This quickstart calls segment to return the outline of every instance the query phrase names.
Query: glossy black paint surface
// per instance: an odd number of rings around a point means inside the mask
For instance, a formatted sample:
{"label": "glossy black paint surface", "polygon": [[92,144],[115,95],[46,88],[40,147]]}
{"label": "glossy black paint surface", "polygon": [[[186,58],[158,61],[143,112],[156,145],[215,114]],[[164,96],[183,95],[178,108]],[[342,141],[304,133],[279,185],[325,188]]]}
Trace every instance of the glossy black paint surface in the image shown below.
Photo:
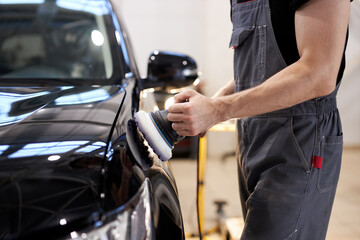
{"label": "glossy black paint surface", "polygon": [[[89,87],[81,89],[73,88],[69,90],[53,90],[36,92],[41,96],[31,97],[27,94],[13,93],[14,97],[8,103],[9,112],[2,112],[0,142],[2,150],[0,158],[1,186],[0,185],[1,227],[2,233],[14,233],[59,225],[61,218],[69,222],[80,218],[85,219],[98,208],[101,173],[101,167],[104,157],[108,134],[113,122],[118,106],[117,100],[121,102],[125,94],[123,89],[116,87],[93,88]],[[81,94],[91,93],[93,91],[101,91],[103,99],[110,98],[110,92],[114,91],[110,101],[89,102],[89,98],[84,101],[89,103],[81,103]],[[2,103],[6,102],[5,98],[9,98],[7,89],[1,89]],[[73,104],[74,99],[78,104]]]}
{"label": "glossy black paint surface", "polygon": [[150,86],[155,85],[159,85],[165,88],[179,88],[187,86],[193,83],[198,77],[197,67],[196,63],[192,57],[183,54],[171,52],[159,51],[155,51],[149,56],[148,63],[148,76],[144,84]]}
{"label": "glossy black paint surface", "polygon": [[[95,228],[96,223],[109,221],[122,211],[122,207],[135,195],[146,178],[150,180],[152,201],[151,205],[156,239],[183,239],[183,227],[180,207],[175,182],[168,162],[163,162],[143,144],[141,135],[132,119],[134,112],[138,110],[140,89],[138,85],[140,79],[133,58],[131,46],[121,25],[109,8],[110,14],[106,18],[111,20],[107,25],[113,43],[112,47],[114,62],[118,63],[111,81],[104,81],[102,85],[93,85],[100,82],[95,80],[72,83],[70,79],[64,84],[58,79],[46,79],[46,86],[39,81],[29,82],[0,80],[0,239],[30,238],[45,239],[69,238],[69,232]],[[116,42],[115,31],[120,34],[120,41]]]}

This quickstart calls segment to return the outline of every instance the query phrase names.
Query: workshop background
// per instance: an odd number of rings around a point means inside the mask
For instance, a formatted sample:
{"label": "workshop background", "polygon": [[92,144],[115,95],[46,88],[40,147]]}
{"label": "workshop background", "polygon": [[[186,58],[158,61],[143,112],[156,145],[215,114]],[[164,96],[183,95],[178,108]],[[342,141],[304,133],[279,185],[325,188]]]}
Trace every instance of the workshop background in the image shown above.
{"label": "workshop background", "polygon": [[[230,19],[230,6],[228,1],[210,0],[183,0],[179,1],[159,0],[112,0],[117,12],[121,12],[133,43],[140,73],[146,77],[147,56],[154,50],[167,50],[185,53],[193,57],[197,62],[201,72],[202,90],[205,95],[211,96],[222,86],[233,78],[233,70],[232,66],[233,50],[228,48],[232,27]],[[347,65],[342,84],[338,96],[338,105],[342,116],[344,136],[344,151],[342,171],[328,234],[327,239],[360,239],[360,179],[356,171],[360,166],[359,160],[360,154],[360,105],[357,100],[360,92],[360,28],[358,27],[360,18],[360,0],[355,0],[351,5],[350,32],[347,53]],[[236,173],[236,159],[230,154],[229,158],[222,158],[227,154],[235,151],[236,141],[234,132],[210,132],[206,135],[208,140],[207,151],[208,157],[206,179],[206,227],[211,228],[216,222],[216,210],[213,200],[226,200],[225,213],[228,217],[239,217],[241,213],[239,202]],[[188,159],[172,159],[171,163],[177,180],[185,225],[186,232],[196,232],[195,202],[196,198],[196,162]]]}

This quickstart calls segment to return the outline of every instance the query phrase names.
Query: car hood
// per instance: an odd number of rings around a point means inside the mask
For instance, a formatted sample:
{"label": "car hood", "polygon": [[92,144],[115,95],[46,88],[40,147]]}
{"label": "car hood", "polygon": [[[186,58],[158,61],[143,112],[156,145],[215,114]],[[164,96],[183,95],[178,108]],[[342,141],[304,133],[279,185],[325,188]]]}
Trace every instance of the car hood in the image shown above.
{"label": "car hood", "polygon": [[79,219],[88,218],[90,214],[99,209],[98,203],[101,178],[101,166],[105,157],[108,140],[113,124],[125,95],[125,90],[117,86],[104,86],[100,87],[68,87],[42,88],[0,88],[0,210],[2,231],[0,237],[5,233],[19,233],[26,229],[34,230],[56,224],[65,225],[70,222],[75,224]]}
{"label": "car hood", "polygon": [[[18,159],[26,157],[43,156],[68,153],[74,150],[77,152],[87,152],[86,149],[81,150],[79,147],[85,147],[95,143],[95,146],[105,146],[109,132],[112,125],[121,102],[124,97],[124,89],[112,86],[105,86],[103,87],[61,87],[45,89],[0,88],[0,159]],[[24,151],[27,149],[32,149],[36,146],[42,150],[37,153],[34,151]],[[59,146],[69,146],[69,148],[64,148]]]}

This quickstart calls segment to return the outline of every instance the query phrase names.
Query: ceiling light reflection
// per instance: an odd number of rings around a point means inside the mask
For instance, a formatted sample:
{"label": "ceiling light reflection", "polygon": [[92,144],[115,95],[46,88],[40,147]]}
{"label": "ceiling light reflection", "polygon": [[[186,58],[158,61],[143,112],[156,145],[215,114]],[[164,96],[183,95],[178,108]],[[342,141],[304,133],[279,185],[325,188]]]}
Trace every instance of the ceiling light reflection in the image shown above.
{"label": "ceiling light reflection", "polygon": [[61,157],[58,155],[52,155],[48,157],[48,160],[51,161],[56,161],[60,159]]}
{"label": "ceiling light reflection", "polygon": [[75,1],[65,0],[56,0],[56,3],[59,7],[77,11],[84,11],[95,14],[96,15],[103,15],[107,13],[108,13],[108,8],[107,8],[105,3],[101,1],[95,1],[79,0]]}
{"label": "ceiling light reflection", "polygon": [[77,232],[74,231],[70,233],[71,238],[74,239],[78,238],[78,236]]}
{"label": "ceiling light reflection", "polygon": [[60,219],[60,225],[62,225],[62,226],[67,224],[67,223],[66,219],[62,218],[64,219]]}
{"label": "ceiling light reflection", "polygon": [[76,94],[67,95],[60,97],[59,98],[55,100],[55,104],[58,105],[65,105],[84,104],[89,103],[106,100],[110,97],[110,95],[105,89],[99,88],[101,89],[90,90],[92,91],[83,92]]}
{"label": "ceiling light reflection", "polygon": [[0,145],[0,155],[9,148],[9,145]]}
{"label": "ceiling light reflection", "polygon": [[193,82],[193,86],[197,86],[200,82],[200,79],[198,78]]}
{"label": "ceiling light reflection", "polygon": [[115,34],[118,45],[119,44],[121,43],[121,39],[120,34],[116,29]]}
{"label": "ceiling light reflection", "polygon": [[[34,143],[25,145],[24,147],[13,153],[8,156],[8,158],[15,158],[30,157],[48,155],[53,156],[68,152],[87,144],[90,141],[65,141],[61,142],[56,142],[38,143]],[[50,161],[52,160],[47,159]],[[51,157],[54,158],[56,157]]]}
{"label": "ceiling light reflection", "polygon": [[93,43],[94,43],[95,46],[102,46],[104,43],[104,38],[102,33],[98,30],[93,30],[91,34],[91,38]]}

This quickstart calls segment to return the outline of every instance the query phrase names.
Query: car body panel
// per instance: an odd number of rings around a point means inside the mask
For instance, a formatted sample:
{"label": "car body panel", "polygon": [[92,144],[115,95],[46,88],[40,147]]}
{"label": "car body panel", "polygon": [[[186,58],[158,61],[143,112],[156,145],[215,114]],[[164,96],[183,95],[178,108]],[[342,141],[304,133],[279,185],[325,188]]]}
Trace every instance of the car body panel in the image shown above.
{"label": "car body panel", "polygon": [[[146,145],[132,118],[134,113],[141,106],[139,81],[140,81],[128,36],[106,1],[102,1],[110,13],[105,18],[112,53],[113,73],[109,79],[87,79],[46,78],[34,77],[30,79],[10,76],[0,78],[0,239],[35,238],[44,237],[54,239],[70,238],[70,233],[96,230],[125,213],[145,184],[148,188],[150,212],[151,225],[146,226],[151,233],[151,239],[183,239],[184,235],[181,211],[175,181],[172,175],[170,163],[161,161]],[[81,6],[93,1],[66,1],[65,3],[73,2]],[[143,100],[155,108],[155,103],[148,98]],[[53,1],[45,1],[46,5]]]}

